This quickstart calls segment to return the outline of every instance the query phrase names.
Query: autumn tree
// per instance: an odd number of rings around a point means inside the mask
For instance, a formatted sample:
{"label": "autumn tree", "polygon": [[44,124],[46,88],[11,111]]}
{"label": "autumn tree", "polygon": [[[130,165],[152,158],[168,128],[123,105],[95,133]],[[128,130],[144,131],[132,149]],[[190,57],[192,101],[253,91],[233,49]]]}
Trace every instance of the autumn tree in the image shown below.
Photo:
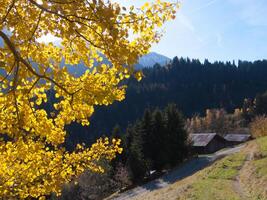
{"label": "autumn tree", "polygon": [[243,109],[236,109],[235,108],[234,113],[228,113],[223,109],[207,109],[206,111],[206,115],[202,117],[198,116],[198,115],[191,118],[192,119],[187,119],[185,126],[186,130],[190,133],[211,132],[215,132],[219,134],[223,135],[230,131],[231,132],[237,132],[245,128],[246,123],[245,122],[244,113]]}
{"label": "autumn tree", "polygon": [[[141,55],[148,53],[152,43],[159,41],[161,35],[158,28],[167,20],[174,18],[176,5],[171,3],[158,0],[154,3],[145,3],[143,7],[139,9],[132,7],[127,9],[112,1],[96,0],[2,0],[0,10],[0,36],[2,44],[0,48],[0,79],[1,83],[0,94],[0,131],[1,135],[0,146],[0,199],[44,198],[52,192],[60,195],[63,183],[68,182],[87,169],[97,172],[104,171],[98,162],[102,159],[113,159],[117,153],[122,151],[119,140],[99,139],[90,149],[78,144],[75,152],[67,152],[63,147],[66,135],[65,126],[73,122],[89,125],[89,118],[93,114],[95,105],[108,105],[124,99],[126,89],[120,82],[134,74],[138,80],[142,76],[141,72],[135,72],[133,66]],[[53,89],[57,102],[53,104],[54,111],[50,113],[42,108],[47,102],[47,91]],[[70,73],[67,66],[82,64],[89,68],[85,73],[77,77]],[[60,44],[46,43],[41,42],[40,38],[46,34],[60,39]],[[110,61],[110,65],[101,63],[102,57],[99,55],[103,55]]]}
{"label": "autumn tree", "polygon": [[262,137],[267,135],[267,117],[265,116],[260,116],[256,117],[253,121],[253,122],[250,123],[250,127],[251,133],[254,138]]}

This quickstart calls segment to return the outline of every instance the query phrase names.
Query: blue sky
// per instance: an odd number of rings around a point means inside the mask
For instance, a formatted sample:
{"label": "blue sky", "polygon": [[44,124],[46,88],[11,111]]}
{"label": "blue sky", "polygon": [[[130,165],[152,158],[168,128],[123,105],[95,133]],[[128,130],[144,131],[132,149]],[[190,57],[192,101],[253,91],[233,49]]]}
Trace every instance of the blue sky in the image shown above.
{"label": "blue sky", "polygon": [[[153,46],[152,51],[158,52],[171,58],[175,56],[179,56],[202,59],[207,58],[212,61],[217,60],[231,60],[236,59],[248,60],[267,59],[267,0],[180,0],[181,7],[178,11],[176,20],[167,23],[165,27],[165,34],[160,43]],[[136,0],[132,1],[126,0],[112,0],[127,6],[132,5],[139,6],[146,2],[143,0]]]}

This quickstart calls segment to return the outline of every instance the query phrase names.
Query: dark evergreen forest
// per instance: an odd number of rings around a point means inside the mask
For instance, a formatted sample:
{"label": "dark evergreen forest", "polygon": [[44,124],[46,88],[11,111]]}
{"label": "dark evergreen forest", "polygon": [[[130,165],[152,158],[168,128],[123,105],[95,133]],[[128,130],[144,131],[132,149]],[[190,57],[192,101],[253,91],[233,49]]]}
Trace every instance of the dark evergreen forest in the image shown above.
{"label": "dark evergreen forest", "polygon": [[126,83],[128,86],[125,100],[121,102],[116,102],[112,105],[107,107],[102,106],[97,108],[91,120],[91,125],[88,127],[82,127],[79,125],[73,124],[67,127],[69,133],[68,146],[82,141],[88,143],[96,138],[103,135],[109,135],[116,124],[119,124],[124,131],[128,124],[134,121],[142,116],[146,108],[162,108],[171,103],[175,103],[186,118],[198,114],[203,115],[206,108],[223,108],[229,112],[241,107],[245,98],[249,98],[253,99],[256,95],[264,92],[267,88],[267,60],[251,62],[245,61],[238,61],[238,63],[230,62],[217,62],[211,63],[206,59],[202,64],[198,59],[179,58],[175,57],[170,64],[163,66],[157,64],[152,68],[144,68],[143,72],[145,76],[141,82],[131,79]]}

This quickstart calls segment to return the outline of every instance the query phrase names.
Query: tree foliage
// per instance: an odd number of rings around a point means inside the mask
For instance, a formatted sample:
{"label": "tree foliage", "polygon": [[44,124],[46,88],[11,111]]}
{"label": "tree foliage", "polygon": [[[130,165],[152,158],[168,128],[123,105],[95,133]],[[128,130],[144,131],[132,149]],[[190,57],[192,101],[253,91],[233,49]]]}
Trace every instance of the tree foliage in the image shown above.
{"label": "tree foliage", "polygon": [[258,115],[267,115],[267,91],[264,91],[266,92],[262,94],[258,94],[255,99],[254,102],[255,106],[254,104],[255,109],[253,110],[255,110],[255,114]]}
{"label": "tree foliage", "polygon": [[[125,95],[125,86],[119,83],[133,74],[139,79],[143,75],[139,72],[134,72],[133,65],[140,56],[147,53],[152,43],[158,42],[161,35],[158,30],[166,20],[174,18],[176,5],[171,3],[158,0],[154,3],[147,3],[140,9],[122,7],[118,4],[102,0],[79,0],[75,1],[57,0],[2,0],[0,10],[0,38],[3,43],[0,47],[0,79],[1,83],[0,94],[0,131],[1,135],[0,148],[0,197],[10,199],[26,198],[31,197],[38,198],[53,192],[60,194],[62,184],[69,181],[75,176],[79,175],[87,168],[100,173],[102,169],[97,162],[102,158],[110,159],[114,158],[116,153],[121,151],[119,140],[100,139],[90,149],[79,145],[73,153],[67,152],[63,147],[66,135],[65,126],[73,122],[89,126],[89,118],[93,114],[95,105],[108,105],[114,102],[123,100]],[[54,90],[57,102],[53,104],[55,111],[50,113],[42,108],[47,102],[47,92],[50,88]],[[82,76],[76,77],[68,71],[68,65],[77,65],[82,63],[89,68]],[[40,38],[45,35],[51,35],[60,39],[60,44],[46,43],[41,42]],[[101,63],[101,53],[110,61],[111,66]]]}
{"label": "tree foliage", "polygon": [[223,135],[229,132],[236,131],[237,131],[242,128],[246,127],[247,124],[245,122],[244,113],[242,109],[235,109],[234,113],[228,113],[223,109],[207,109],[206,111],[206,115],[202,117],[201,117],[197,115],[187,120],[186,126],[187,130],[191,133],[215,132],[219,134]]}
{"label": "tree foliage", "polygon": [[132,173],[133,182],[137,182],[150,174],[150,171],[155,170],[160,171],[168,167],[172,167],[181,162],[188,156],[189,150],[188,135],[184,127],[184,121],[182,115],[174,104],[170,104],[164,110],[156,109],[152,111],[148,108],[144,113],[143,117],[134,124],[128,126],[125,137],[122,139],[125,143],[126,151],[122,152],[125,154],[124,159],[120,160],[126,164]]}

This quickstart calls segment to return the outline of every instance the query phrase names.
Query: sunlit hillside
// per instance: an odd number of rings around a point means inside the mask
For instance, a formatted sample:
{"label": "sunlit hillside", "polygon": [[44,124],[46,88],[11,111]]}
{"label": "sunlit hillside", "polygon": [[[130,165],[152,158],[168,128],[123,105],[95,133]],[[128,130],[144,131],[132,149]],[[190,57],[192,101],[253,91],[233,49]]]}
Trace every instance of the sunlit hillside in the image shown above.
{"label": "sunlit hillside", "polygon": [[172,200],[209,200],[213,199],[220,200],[266,200],[267,198],[267,136],[247,143],[240,153],[228,156],[223,159],[216,162],[209,167],[185,179],[174,183],[165,188],[157,190],[137,196],[131,199],[138,200],[146,200],[150,199],[157,200],[155,199],[161,200],[165,199]]}

